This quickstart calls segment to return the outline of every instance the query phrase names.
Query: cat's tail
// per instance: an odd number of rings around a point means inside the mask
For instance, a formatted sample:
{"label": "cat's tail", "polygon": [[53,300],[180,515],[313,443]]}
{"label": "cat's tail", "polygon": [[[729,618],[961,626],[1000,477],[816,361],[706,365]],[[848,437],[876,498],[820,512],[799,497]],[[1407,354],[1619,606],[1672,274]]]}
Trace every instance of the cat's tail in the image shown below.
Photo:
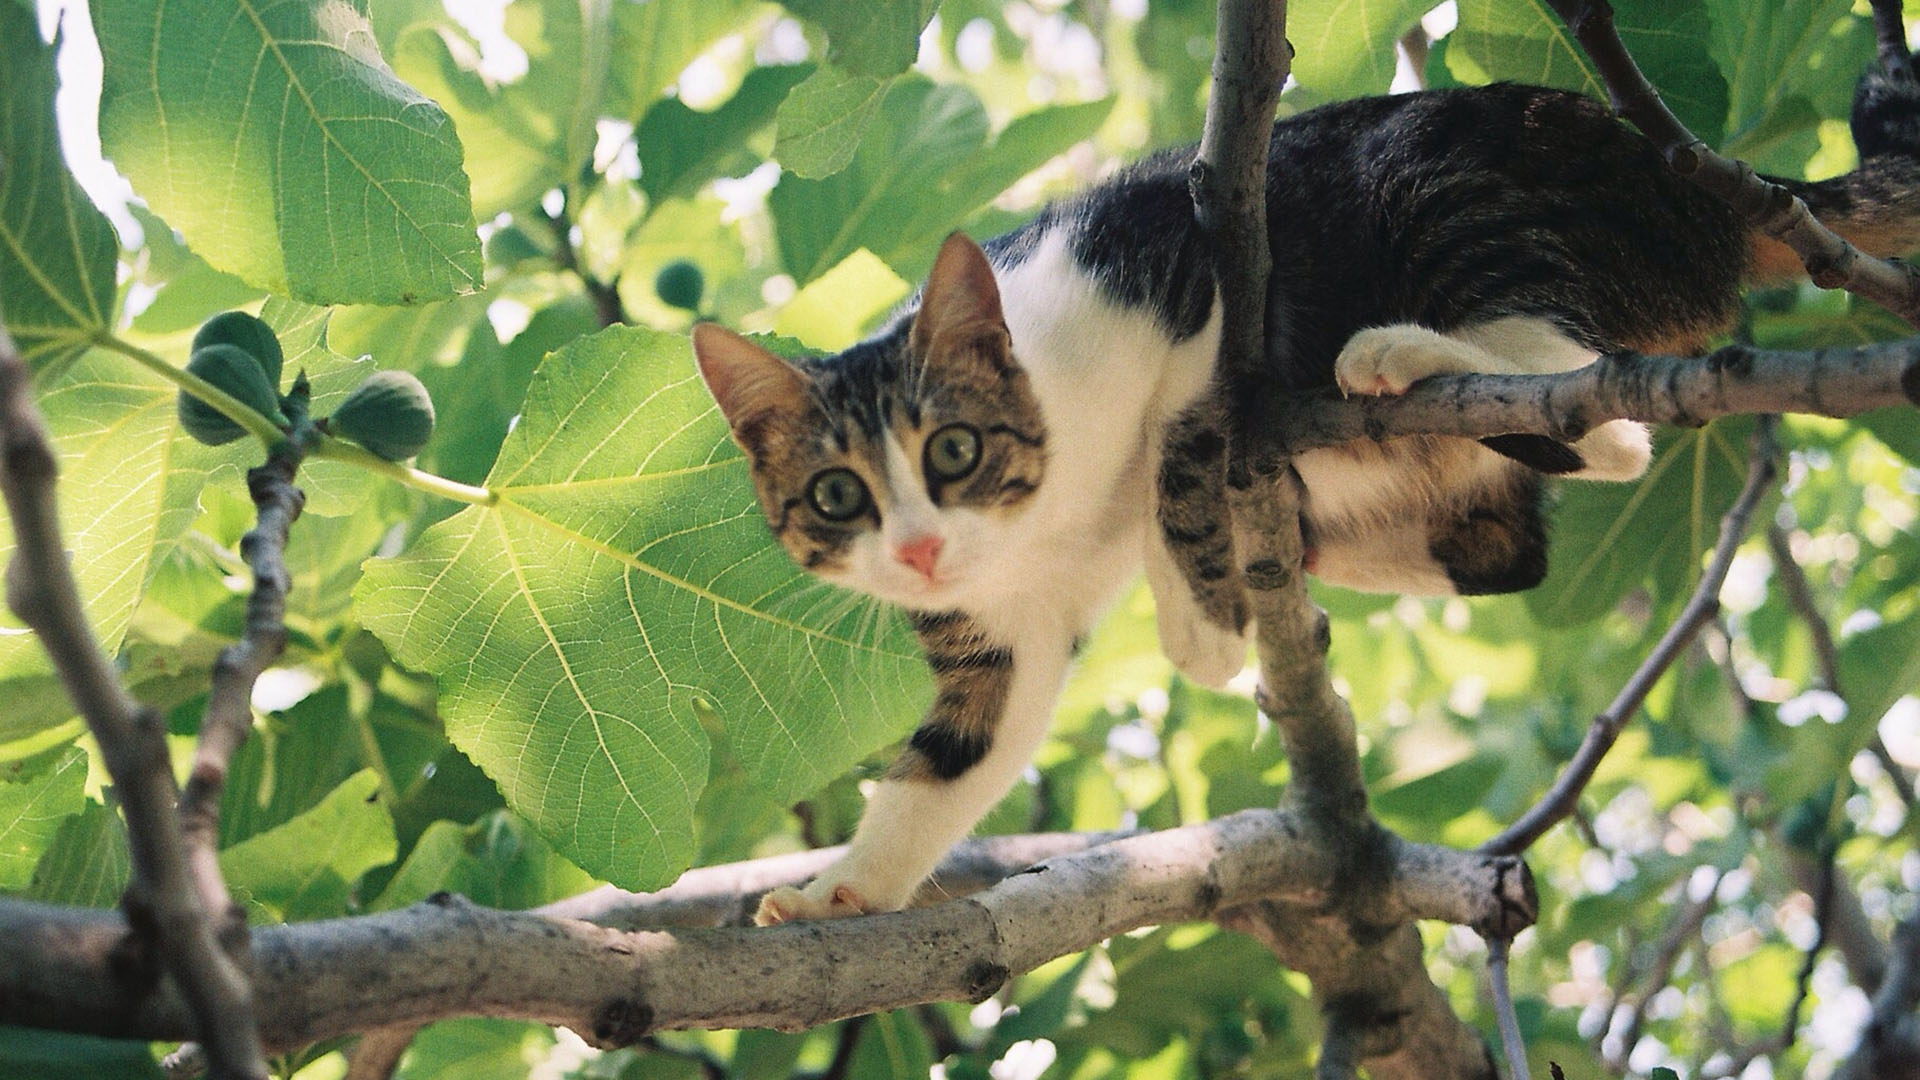
{"label": "cat's tail", "polygon": [[[1920,78],[1908,67],[1892,72],[1876,64],[1858,82],[1849,123],[1862,164],[1852,173],[1818,182],[1775,179],[1804,201],[1815,217],[1862,250],[1885,258],[1920,250]],[[1748,276],[1755,283],[1778,283],[1806,276],[1800,260],[1785,244],[1755,234]]]}

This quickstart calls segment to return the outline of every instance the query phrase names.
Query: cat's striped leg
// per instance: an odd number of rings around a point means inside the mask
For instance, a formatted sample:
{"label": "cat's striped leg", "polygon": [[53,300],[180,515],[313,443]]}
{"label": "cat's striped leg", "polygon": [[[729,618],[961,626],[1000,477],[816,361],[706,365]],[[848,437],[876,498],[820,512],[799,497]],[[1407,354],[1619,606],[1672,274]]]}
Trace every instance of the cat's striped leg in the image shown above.
{"label": "cat's striped leg", "polygon": [[[1571,338],[1546,318],[1518,316],[1492,320],[1443,333],[1410,323],[1365,329],[1352,337],[1335,361],[1335,380],[1344,392],[1398,395],[1421,377],[1446,374],[1535,374],[1571,371],[1592,363],[1598,353]],[[1627,481],[1640,477],[1651,460],[1651,440],[1645,425],[1618,419],[1601,424],[1571,446],[1578,459],[1554,462],[1550,454],[1540,462],[1523,453],[1513,455],[1545,471],[1582,479]]]}
{"label": "cat's striped leg", "polygon": [[1170,421],[1149,461],[1155,480],[1155,508],[1145,538],[1145,569],[1155,599],[1157,628],[1163,652],[1186,676],[1206,686],[1220,686],[1244,667],[1248,648],[1246,596],[1233,556],[1225,488],[1225,441],[1202,409],[1195,408]]}
{"label": "cat's striped leg", "polygon": [[958,612],[917,614],[913,618],[938,686],[935,702],[896,763],[872,793],[847,853],[803,889],[781,888],[764,897],[754,918],[759,925],[895,910],[907,905],[942,857],[1011,789],[1045,735],[1072,653],[1073,633],[1037,628],[1008,644],[991,639],[972,618]]}

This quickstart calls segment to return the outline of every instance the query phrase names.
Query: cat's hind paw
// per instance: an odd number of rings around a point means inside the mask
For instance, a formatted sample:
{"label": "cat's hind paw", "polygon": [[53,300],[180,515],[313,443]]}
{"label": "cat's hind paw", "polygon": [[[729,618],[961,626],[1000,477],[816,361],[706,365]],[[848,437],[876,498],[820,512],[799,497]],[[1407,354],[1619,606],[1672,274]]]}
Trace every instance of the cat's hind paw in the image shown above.
{"label": "cat's hind paw", "polygon": [[1401,395],[1417,380],[1435,374],[1454,374],[1483,369],[1486,365],[1479,363],[1479,349],[1426,328],[1406,323],[1362,330],[1349,340],[1334,362],[1335,380],[1343,394]]}
{"label": "cat's hind paw", "polygon": [[803,889],[788,886],[772,890],[763,896],[754,917],[757,926],[772,926],[794,921],[810,921],[850,917],[867,913],[869,908],[851,886],[842,884],[816,891],[813,886]]}
{"label": "cat's hind paw", "polygon": [[1162,651],[1183,676],[1198,684],[1219,689],[1245,668],[1249,643],[1245,631],[1234,631],[1205,616],[1198,608],[1181,605],[1186,610],[1169,610],[1169,606],[1161,606],[1156,620]]}

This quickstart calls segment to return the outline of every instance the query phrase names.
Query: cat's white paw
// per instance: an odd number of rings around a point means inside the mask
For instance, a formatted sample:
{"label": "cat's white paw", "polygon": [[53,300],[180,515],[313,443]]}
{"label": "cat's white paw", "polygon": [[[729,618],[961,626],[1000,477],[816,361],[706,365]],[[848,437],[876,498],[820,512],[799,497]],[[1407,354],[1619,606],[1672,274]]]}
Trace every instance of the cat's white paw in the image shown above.
{"label": "cat's white paw", "polygon": [[1184,676],[1195,683],[1214,688],[1222,687],[1245,668],[1249,644],[1247,634],[1234,632],[1209,619],[1194,605],[1163,605],[1158,608],[1156,619],[1162,651]]}
{"label": "cat's white paw", "polygon": [[757,926],[771,926],[794,921],[809,921],[849,917],[867,913],[869,908],[856,891],[848,884],[833,884],[822,878],[802,889],[789,886],[772,890],[763,896],[754,917]]}
{"label": "cat's white paw", "polygon": [[1361,330],[1352,337],[1335,360],[1334,373],[1337,385],[1345,394],[1402,395],[1416,380],[1437,374],[1452,374],[1475,370],[1477,349],[1424,327],[1402,324]]}

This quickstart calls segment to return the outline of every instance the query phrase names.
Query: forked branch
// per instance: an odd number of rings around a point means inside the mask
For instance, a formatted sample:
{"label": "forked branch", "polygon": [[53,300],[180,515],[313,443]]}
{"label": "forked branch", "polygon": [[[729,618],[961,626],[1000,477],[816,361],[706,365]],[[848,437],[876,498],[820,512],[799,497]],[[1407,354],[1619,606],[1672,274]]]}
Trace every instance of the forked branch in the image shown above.
{"label": "forked branch", "polygon": [[0,494],[4,494],[17,545],[7,572],[7,602],[47,650],[70,697],[96,739],[127,818],[132,877],[123,902],[127,921],[117,943],[122,965],[171,974],[195,1019],[194,1034],[205,1042],[213,1076],[267,1080],[266,1060],[253,1023],[250,986],[244,966],[245,920],[224,902],[225,886],[202,887],[184,839],[162,716],[128,696],[87,620],[62,539],[55,499],[57,465],[47,433],[31,401],[29,372],[4,329],[0,327]]}

